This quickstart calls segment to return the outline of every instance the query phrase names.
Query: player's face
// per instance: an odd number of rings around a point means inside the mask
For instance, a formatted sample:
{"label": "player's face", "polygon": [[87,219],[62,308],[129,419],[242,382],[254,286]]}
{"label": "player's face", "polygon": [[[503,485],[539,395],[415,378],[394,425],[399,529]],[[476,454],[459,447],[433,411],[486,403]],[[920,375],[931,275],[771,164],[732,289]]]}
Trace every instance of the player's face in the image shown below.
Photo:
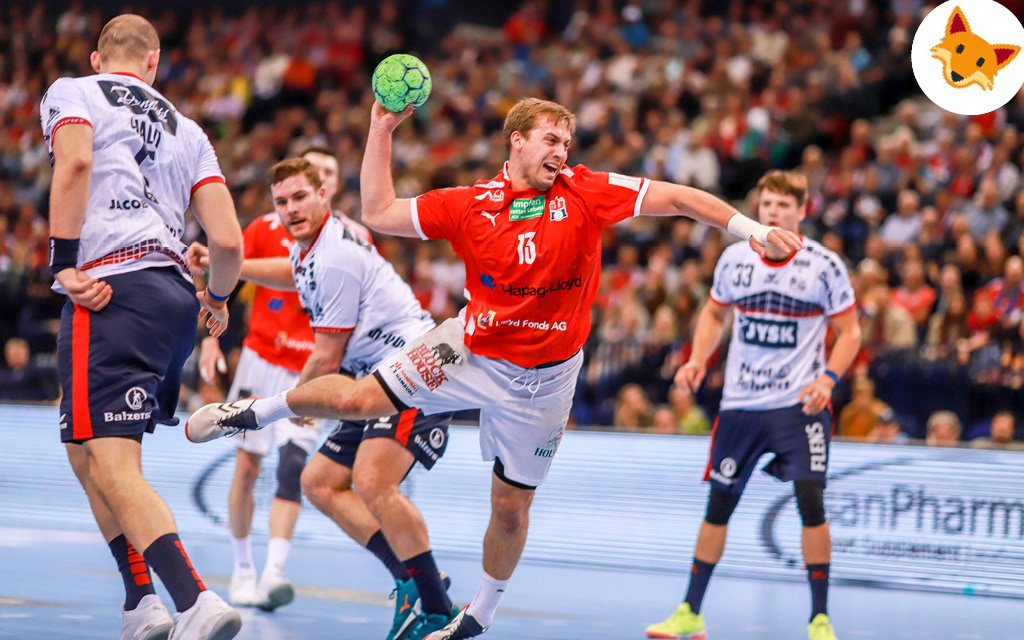
{"label": "player's face", "polygon": [[796,197],[777,193],[763,188],[758,199],[758,216],[761,223],[770,226],[776,226],[789,231],[798,232],[800,223],[805,217],[805,207],[798,205]]}
{"label": "player's face", "polygon": [[532,189],[543,190],[550,189],[566,160],[571,142],[571,130],[564,124],[556,124],[550,117],[538,118],[533,129],[525,136],[515,132],[511,138],[510,169]]}
{"label": "player's face", "polygon": [[311,152],[302,157],[316,167],[319,173],[322,185],[326,192],[327,201],[332,203],[339,190],[339,166],[337,160],[332,156],[320,153]]}
{"label": "player's face", "polygon": [[271,193],[275,210],[286,229],[301,245],[313,242],[329,211],[328,201],[323,187],[316,189],[303,174],[297,174],[271,186]]}

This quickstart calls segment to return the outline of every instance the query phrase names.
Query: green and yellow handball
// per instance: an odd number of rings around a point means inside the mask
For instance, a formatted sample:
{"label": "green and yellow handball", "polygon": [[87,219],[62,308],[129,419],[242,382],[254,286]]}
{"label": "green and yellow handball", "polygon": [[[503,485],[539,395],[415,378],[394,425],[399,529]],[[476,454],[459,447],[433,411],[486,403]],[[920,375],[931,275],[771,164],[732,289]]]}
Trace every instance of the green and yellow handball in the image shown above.
{"label": "green and yellow handball", "polygon": [[372,89],[376,99],[388,110],[394,112],[402,112],[410,102],[417,108],[424,104],[431,92],[432,82],[428,69],[422,61],[413,55],[401,53],[389,56],[380,62],[375,69],[372,76]]}

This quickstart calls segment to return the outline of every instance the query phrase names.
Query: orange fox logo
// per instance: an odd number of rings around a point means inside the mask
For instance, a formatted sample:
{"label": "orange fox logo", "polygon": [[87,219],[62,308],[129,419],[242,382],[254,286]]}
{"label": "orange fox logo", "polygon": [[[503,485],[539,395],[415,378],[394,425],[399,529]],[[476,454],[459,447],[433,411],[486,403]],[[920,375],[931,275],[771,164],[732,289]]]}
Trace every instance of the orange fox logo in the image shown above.
{"label": "orange fox logo", "polygon": [[940,42],[931,49],[932,56],[943,63],[943,78],[952,87],[961,89],[977,83],[984,91],[993,89],[996,74],[1016,57],[1022,47],[1011,44],[991,44],[972,31],[962,10],[957,6],[953,10],[948,20],[944,36]]}

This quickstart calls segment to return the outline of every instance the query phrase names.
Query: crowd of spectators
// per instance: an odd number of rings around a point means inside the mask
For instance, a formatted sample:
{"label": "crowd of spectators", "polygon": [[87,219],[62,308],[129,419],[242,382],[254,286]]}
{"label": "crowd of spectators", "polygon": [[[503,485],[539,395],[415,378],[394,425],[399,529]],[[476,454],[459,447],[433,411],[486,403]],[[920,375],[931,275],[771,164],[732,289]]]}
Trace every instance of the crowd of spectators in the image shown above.
{"label": "crowd of spectators", "polygon": [[[983,427],[989,443],[1004,437],[1003,415],[1024,415],[1024,177],[1024,90],[997,112],[968,118],[944,112],[922,98],[910,70],[910,38],[927,7],[921,0],[767,1],[633,0],[497,3],[483,24],[456,23],[451,0],[258,5],[231,12],[208,5],[147,10],[162,36],[162,63],[155,86],[180,109],[207,128],[244,222],[271,210],[264,176],[271,163],[312,145],[333,149],[340,160],[342,191],[335,207],[359,217],[358,174],[371,101],[369,73],[388,52],[415,51],[433,74],[433,96],[395,136],[394,163],[400,197],[496,174],[505,156],[500,127],[506,110],[522,96],[548,97],[571,107],[579,118],[570,163],[689,184],[714,192],[752,213],[750,191],[765,169],[794,167],[808,175],[811,191],[804,231],[848,259],[865,331],[864,351],[836,394],[839,434],[889,442],[947,431],[952,415],[958,440]],[[638,218],[610,229],[604,237],[604,270],[574,412],[575,423],[670,433],[706,433],[723,382],[720,366],[713,366],[697,401],[672,386],[672,375],[686,356],[697,311],[706,299],[715,263],[729,237],[684,219]],[[20,337],[42,365],[52,365],[55,329],[63,300],[50,292],[46,265],[48,158],[40,133],[38,107],[44,89],[59,76],[89,74],[88,55],[108,14],[74,0],[65,6],[6,1],[0,10],[0,341]],[[412,285],[422,303],[438,318],[453,315],[462,302],[463,267],[448,245],[379,237],[378,247]],[[237,313],[226,347],[237,347],[244,332],[244,313]],[[193,223],[185,240],[200,237]]]}

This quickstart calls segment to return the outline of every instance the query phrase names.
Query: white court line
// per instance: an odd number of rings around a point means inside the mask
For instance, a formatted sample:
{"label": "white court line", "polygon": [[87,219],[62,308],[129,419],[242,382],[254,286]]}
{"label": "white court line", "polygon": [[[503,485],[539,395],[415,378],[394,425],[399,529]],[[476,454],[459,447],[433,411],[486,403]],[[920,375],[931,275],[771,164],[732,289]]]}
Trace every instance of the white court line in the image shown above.
{"label": "white court line", "polygon": [[0,528],[0,547],[26,547],[42,543],[58,542],[63,543],[94,543],[103,541],[103,536],[99,532],[75,531],[66,531],[50,529],[16,528],[6,528]]}

